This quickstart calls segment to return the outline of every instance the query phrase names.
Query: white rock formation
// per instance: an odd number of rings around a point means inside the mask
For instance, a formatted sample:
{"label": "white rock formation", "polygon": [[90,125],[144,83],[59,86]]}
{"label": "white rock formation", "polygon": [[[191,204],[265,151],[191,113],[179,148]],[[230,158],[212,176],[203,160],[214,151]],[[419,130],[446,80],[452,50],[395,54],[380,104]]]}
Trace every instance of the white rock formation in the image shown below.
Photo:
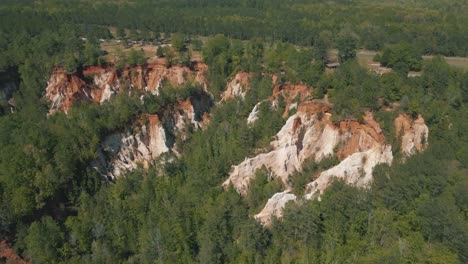
{"label": "white rock formation", "polygon": [[391,164],[393,160],[393,156],[390,145],[385,145],[381,147],[376,147],[363,152],[358,152],[351,155],[346,158],[337,165],[325,171],[323,171],[317,179],[307,185],[306,190],[305,199],[310,199],[319,195],[330,185],[335,178],[344,180],[348,184],[359,187],[367,187],[372,179],[372,173],[375,166],[382,163]]}
{"label": "white rock formation", "polygon": [[195,111],[193,106],[190,102],[190,100],[188,100],[181,103],[180,103],[171,116],[173,118],[174,122],[174,129],[178,131],[181,131],[189,124],[193,125],[195,129],[197,129],[200,123],[195,120]]}
{"label": "white rock formation", "polygon": [[142,146],[141,141],[137,149],[141,149],[148,150],[150,155],[152,156],[148,156],[148,158],[156,159],[161,154],[169,151],[169,148],[167,143],[166,134],[165,130],[159,122],[150,122],[149,125],[149,146],[150,147],[146,148],[146,146]]}
{"label": "white rock formation", "polygon": [[293,102],[295,103],[291,103],[288,108],[288,110],[292,110],[297,108],[298,104],[297,102]]}
{"label": "white rock formation", "polygon": [[[157,116],[151,116],[148,122],[140,126],[132,128],[137,132],[116,133],[106,137],[102,144],[102,151],[112,158],[103,170],[107,172],[107,176],[114,179],[121,176],[124,172],[133,170],[137,168],[139,164],[146,168],[163,153],[168,152],[169,148],[166,137],[166,133]],[[107,161],[100,161],[101,164],[105,164]]]}
{"label": "white rock formation", "polygon": [[249,115],[247,119],[247,124],[251,125],[252,123],[253,125],[258,118],[258,115],[260,111],[259,106],[260,108],[261,102],[260,102],[256,104],[253,109]]}
{"label": "white rock formation", "polygon": [[115,72],[111,71],[108,71],[101,74],[96,74],[94,75],[94,79],[93,81],[95,86],[98,87],[103,88],[102,94],[100,99],[99,102],[102,103],[111,99],[120,89],[120,83],[118,79],[115,75]]}
{"label": "white rock formation", "polygon": [[283,209],[289,201],[296,201],[296,195],[289,193],[289,191],[283,191],[285,192],[280,192],[273,195],[268,201],[265,206],[260,213],[253,217],[265,226],[270,226],[273,216],[280,218],[283,216]]}
{"label": "white rock formation", "polygon": [[406,115],[399,115],[395,120],[395,127],[397,136],[401,136],[401,150],[407,157],[424,150],[427,146],[428,142],[429,130],[425,123],[424,119],[419,115],[417,119],[414,120],[410,117]]}
{"label": "white rock formation", "polygon": [[101,174],[113,179],[122,176],[126,172],[136,169],[140,164],[146,169],[157,160],[163,153],[172,152],[177,155],[178,154],[174,139],[176,136],[180,136],[182,140],[186,140],[186,127],[191,124],[194,130],[205,127],[208,121],[207,113],[211,106],[211,96],[202,93],[193,96],[185,100],[180,100],[166,108],[164,112],[157,115],[143,115],[140,119],[136,121],[132,127],[123,132],[115,133],[106,137],[97,151],[98,157],[92,164]]}
{"label": "white rock formation", "polygon": [[242,72],[238,72],[234,77],[227,85],[226,90],[222,95],[222,101],[230,99],[239,96],[243,98],[246,94],[249,88],[249,79],[252,75],[252,73]]}
{"label": "white rock formation", "polygon": [[[282,128],[277,134],[275,140],[270,144],[272,149],[270,152],[260,154],[254,157],[246,159],[240,164],[233,167],[228,179],[223,184],[223,186],[233,185],[240,194],[244,195],[247,193],[249,182],[255,175],[255,171],[264,167],[271,172],[275,177],[280,177],[285,185],[289,176],[293,173],[302,169],[302,163],[307,159],[313,156],[315,161],[319,161],[324,157],[333,154],[333,149],[338,142],[339,138],[339,133],[328,124],[321,122],[316,119],[316,115],[312,115],[305,113],[299,112],[290,117]],[[323,118],[329,118],[328,114]]]}
{"label": "white rock formation", "polygon": [[[320,198],[320,196],[327,187],[332,183],[334,179],[340,179],[351,185],[359,187],[368,187],[372,180],[373,169],[379,164],[392,164],[393,158],[393,154],[390,145],[384,143],[383,133],[378,124],[373,120],[372,115],[369,113],[364,116],[365,125],[346,121],[340,123],[341,136],[339,136],[340,148],[337,153],[344,158],[339,164],[325,171],[321,172],[318,178],[306,186],[306,193],[303,198],[307,199]],[[395,128],[398,136],[401,136],[401,148],[406,157],[410,156],[418,152],[422,151],[427,147],[429,131],[421,116],[414,120],[410,117],[406,115],[400,115],[395,120]],[[267,204],[260,214],[261,218],[257,217],[262,224],[268,225],[272,215],[282,216],[278,212],[282,207],[274,203],[279,197],[272,198]],[[337,128],[331,127],[332,130]]]}

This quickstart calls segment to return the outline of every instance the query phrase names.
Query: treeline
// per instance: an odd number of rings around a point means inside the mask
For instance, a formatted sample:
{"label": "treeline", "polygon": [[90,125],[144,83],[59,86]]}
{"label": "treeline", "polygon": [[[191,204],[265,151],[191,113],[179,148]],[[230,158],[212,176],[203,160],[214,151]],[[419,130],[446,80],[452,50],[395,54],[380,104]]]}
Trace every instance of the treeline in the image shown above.
{"label": "treeline", "polygon": [[[415,46],[425,54],[440,54],[450,56],[468,56],[468,32],[465,26],[468,22],[466,15],[468,8],[466,1],[446,1],[442,3],[435,1],[414,1],[408,2],[396,1],[381,3],[369,0],[351,1],[267,1],[263,0],[251,1],[240,0],[228,1],[207,0],[203,1],[134,1],[129,2],[93,1],[74,0],[65,2],[49,1],[34,2],[28,1],[5,4],[4,10],[16,10],[12,7],[24,8],[30,6],[34,6],[34,12],[48,16],[48,20],[61,24],[68,23],[86,25],[115,26],[124,28],[166,33],[181,32],[194,35],[213,35],[221,33],[230,37],[242,39],[250,39],[258,37],[270,41],[284,41],[306,46],[313,46],[321,32],[330,31],[334,37],[345,27],[350,27],[359,39],[359,47],[378,51],[387,44],[396,44],[403,41]],[[103,38],[109,37],[109,33],[101,30],[92,30],[93,26],[83,26],[85,31],[91,31]]]}

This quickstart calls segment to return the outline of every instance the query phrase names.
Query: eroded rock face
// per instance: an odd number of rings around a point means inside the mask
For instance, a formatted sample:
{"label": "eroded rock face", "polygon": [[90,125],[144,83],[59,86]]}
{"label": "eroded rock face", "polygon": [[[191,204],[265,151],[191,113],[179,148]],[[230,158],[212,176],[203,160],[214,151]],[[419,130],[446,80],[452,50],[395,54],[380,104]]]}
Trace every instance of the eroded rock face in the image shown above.
{"label": "eroded rock face", "polygon": [[146,115],[133,126],[133,131],[129,131],[111,134],[105,138],[98,150],[98,170],[109,178],[114,179],[120,177],[124,172],[136,169],[140,163],[145,169],[163,153],[168,152],[169,148],[166,133],[157,115]]}
{"label": "eroded rock face", "polygon": [[[271,75],[273,90],[272,95],[268,98],[274,107],[276,107],[280,98],[284,100],[286,106],[283,116],[287,118],[289,110],[296,108],[298,103],[303,102],[310,98],[312,94],[312,88],[304,84],[296,84],[288,83],[278,84],[278,77],[275,75]],[[227,85],[225,90],[222,95],[222,101],[238,97],[244,98],[248,91],[251,89],[249,82],[254,73],[248,72],[238,72]],[[253,86],[252,89],[256,89]]]}
{"label": "eroded rock face", "polygon": [[[320,161],[324,157],[333,153],[333,149],[338,141],[338,134],[330,125],[329,114],[325,114],[330,108],[326,105],[311,104],[307,111],[300,111],[288,119],[283,127],[277,134],[274,141],[270,143],[271,151],[266,153],[262,153],[254,157],[246,159],[240,164],[233,167],[228,179],[223,184],[225,187],[231,184],[235,187],[237,191],[243,195],[247,193],[249,182],[254,176],[256,170],[263,167],[272,172],[274,176],[279,177],[285,185],[289,176],[293,173],[302,169],[302,163],[307,159],[313,156],[316,161]],[[317,115],[320,112],[323,117],[321,121],[318,120]]]}
{"label": "eroded rock face", "polygon": [[91,87],[83,80],[77,76],[73,75],[68,75],[64,70],[60,69],[55,69],[52,74],[48,82],[47,89],[46,87],[45,97],[51,102],[50,113],[57,111],[57,110],[67,112],[70,106],[75,102],[81,100],[87,100],[91,98]]}
{"label": "eroded rock face", "polygon": [[[354,120],[344,120],[335,125],[331,121],[330,106],[322,101],[308,101],[299,103],[297,113],[289,117],[284,125],[270,144],[270,151],[262,153],[247,159],[232,168],[228,178],[222,185],[226,187],[231,184],[242,196],[247,194],[250,181],[255,177],[256,170],[266,168],[273,177],[279,177],[288,191],[289,187],[288,178],[296,171],[301,171],[305,160],[312,159],[318,162],[325,157],[335,155],[340,160],[339,164],[325,171],[321,172],[317,178],[306,186],[305,199],[318,198],[332,182],[334,178],[338,178],[353,186],[368,187],[372,179],[372,172],[377,164],[391,164],[393,160],[391,145],[387,144],[382,130],[377,122],[373,118],[372,113],[366,113],[363,118],[364,123],[360,123]],[[405,116],[399,116],[395,121],[397,131],[402,131],[402,151],[410,156],[417,151],[423,151],[427,142],[428,130],[422,117],[412,120]],[[265,225],[270,224],[272,214],[281,217],[279,212],[286,202],[282,202],[286,192],[278,194],[270,199],[264,209],[255,217]],[[294,200],[288,195],[288,200]]]}
{"label": "eroded rock face", "polygon": [[222,101],[230,99],[237,97],[245,97],[245,96],[247,92],[250,88],[249,82],[249,78],[253,76],[253,73],[243,72],[238,72],[231,81],[227,84],[226,89],[226,90],[222,95]]}
{"label": "eroded rock face", "polygon": [[[14,114],[15,108],[15,101],[13,97],[14,92],[17,90],[17,85],[18,84],[13,81],[9,81],[1,83],[0,84],[0,103],[6,103],[8,106],[10,112]],[[2,106],[0,106],[0,113],[6,110],[8,108],[2,109]]]}
{"label": "eroded rock face", "polygon": [[162,154],[171,152],[177,155],[177,147],[175,143],[176,136],[180,136],[182,140],[186,139],[186,130],[188,126],[195,130],[206,126],[208,121],[207,114],[211,106],[211,97],[207,94],[203,93],[194,96],[185,100],[180,100],[157,115],[144,115],[135,122],[132,127],[122,132],[117,132],[106,137],[102,142],[97,151],[98,157],[92,164],[102,175],[112,180],[122,176],[126,172],[134,170],[140,165],[145,169],[154,164],[155,162]]}
{"label": "eroded rock face", "polygon": [[2,259],[2,260],[7,262],[4,263],[26,264],[29,263],[20,257],[10,245],[4,240],[0,240],[0,259]]}
{"label": "eroded rock face", "polygon": [[[277,108],[281,100],[284,102],[284,109],[285,107],[282,117],[287,118],[292,110],[296,109],[300,103],[312,98],[312,93],[313,89],[304,84],[283,83],[279,84],[278,81],[278,76],[274,74],[269,75],[264,72],[263,76],[267,75],[271,78],[273,89],[272,95],[264,100],[256,104],[249,115],[247,122],[249,124],[254,124],[258,117],[260,103],[264,103],[271,104],[271,108]],[[237,97],[244,98],[247,93],[250,89],[255,89],[255,87],[250,87],[250,78],[255,74],[250,72],[238,72],[227,85],[225,91],[223,92],[221,101],[225,101]]]}
{"label": "eroded rock face", "polygon": [[99,103],[102,103],[111,99],[114,95],[120,91],[120,82],[116,71],[107,69],[99,68],[90,68],[84,72],[85,76],[93,76],[93,85],[99,89],[93,89],[91,95],[91,99]]}
{"label": "eroded rock face", "polygon": [[296,201],[296,196],[288,191],[283,191],[285,192],[280,192],[273,195],[268,201],[265,206],[260,213],[253,217],[265,226],[270,226],[273,217],[281,218],[283,215],[283,209],[288,202],[292,201]]}
{"label": "eroded rock face", "polygon": [[[311,158],[318,162],[325,157],[335,155],[342,160],[354,153],[383,148],[385,139],[379,126],[373,119],[369,112],[365,117],[365,125],[355,121],[341,121],[338,127],[331,122],[330,106],[313,102],[304,102],[299,107],[298,112],[290,117],[271,143],[271,151],[245,160],[240,164],[233,167],[228,179],[223,183],[224,187],[231,184],[243,195],[247,193],[249,182],[255,175],[256,170],[264,167],[281,180],[287,186],[289,176],[297,171],[301,171],[304,161]],[[336,153],[334,148],[338,149]]]}
{"label": "eroded rock face", "polygon": [[344,180],[347,184],[359,187],[367,187],[372,179],[372,173],[375,166],[382,163],[391,164],[393,160],[392,150],[390,145],[384,145],[382,146],[374,147],[366,151],[354,153],[344,159],[337,165],[325,171],[323,171],[317,179],[307,185],[307,192],[304,198],[309,199],[319,196],[332,182],[334,178]]}
{"label": "eroded rock face", "polygon": [[56,111],[62,111],[67,112],[70,107],[78,100],[86,100],[101,103],[111,99],[114,95],[121,91],[123,86],[127,86],[130,90],[138,90],[154,94],[158,94],[165,81],[175,87],[191,82],[199,84],[206,89],[206,80],[204,76],[208,66],[201,63],[195,63],[192,68],[184,66],[176,65],[169,67],[159,64],[151,64],[143,66],[128,67],[118,71],[110,67],[105,68],[93,66],[75,74],[67,74],[64,69],[58,68],[54,69],[49,80],[45,93],[45,97],[51,102],[50,114]]}
{"label": "eroded rock face", "polygon": [[187,129],[194,129],[205,128],[209,122],[208,114],[213,104],[210,96],[206,93],[199,93],[184,100],[180,100],[172,107],[167,108],[161,114],[162,119],[164,119],[164,126],[167,131],[173,135],[180,134],[182,140],[186,140],[186,135]]}
{"label": "eroded rock face", "polygon": [[416,153],[424,150],[427,146],[428,142],[429,130],[425,123],[424,119],[419,115],[414,121],[409,115],[400,114],[395,120],[395,126],[396,134],[399,138],[401,135],[401,150],[406,156],[410,156]]}
{"label": "eroded rock face", "polygon": [[281,96],[285,103],[285,109],[283,113],[283,117],[289,116],[289,112],[295,108],[297,108],[298,104],[305,101],[311,97],[312,89],[308,87],[304,84],[296,84],[286,83],[281,85],[276,85],[273,89],[273,93],[270,99],[275,107],[278,103]]}
{"label": "eroded rock face", "polygon": [[254,124],[255,122],[259,117],[258,117],[260,110],[260,106],[262,102],[260,102],[256,104],[249,115],[247,119],[247,124]]}
{"label": "eroded rock face", "polygon": [[339,164],[321,173],[317,179],[307,185],[305,198],[309,199],[313,197],[318,196],[330,185],[334,178],[342,179],[348,184],[359,187],[364,187],[368,186],[372,179],[372,173],[375,166],[382,163],[391,164],[393,160],[393,155],[391,145],[385,144],[385,138],[379,125],[373,118],[371,113],[366,113],[364,117],[365,124],[361,124],[355,121],[341,121],[339,127],[342,136],[340,142],[341,146],[338,150],[336,154],[341,161]]}
{"label": "eroded rock face", "polygon": [[188,129],[194,130],[205,127],[209,120],[208,113],[212,105],[211,97],[206,93],[206,81],[204,76],[208,67],[201,63],[195,63],[190,67],[175,65],[170,67],[160,64],[150,64],[143,66],[128,67],[118,71],[110,67],[100,67],[92,66],[74,74],[68,74],[61,68],[54,69],[47,86],[45,96],[51,103],[50,113],[57,111],[67,112],[74,103],[81,100],[92,101],[100,104],[110,100],[113,96],[127,88],[129,93],[137,92],[157,94],[166,82],[176,89],[180,86],[189,83],[195,83],[203,86],[205,91],[201,91],[191,97],[163,107],[157,115],[142,115],[132,126],[124,131],[115,132],[104,139],[97,151],[98,158],[92,164],[102,175],[112,179],[122,176],[124,172],[133,170],[140,165],[146,168],[155,162],[163,153],[172,152],[177,155],[176,139],[178,135],[182,140],[186,139]]}

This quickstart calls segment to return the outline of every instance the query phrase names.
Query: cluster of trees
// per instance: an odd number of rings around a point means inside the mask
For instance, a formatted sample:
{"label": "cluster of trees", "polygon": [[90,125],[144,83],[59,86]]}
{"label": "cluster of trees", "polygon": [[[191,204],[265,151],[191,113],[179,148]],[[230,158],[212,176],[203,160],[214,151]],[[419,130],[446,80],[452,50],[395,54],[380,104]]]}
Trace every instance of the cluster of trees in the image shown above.
{"label": "cluster of trees", "polygon": [[249,72],[253,72],[259,74],[274,74],[280,77],[280,82],[305,83],[312,86],[320,77],[324,72],[324,60],[316,57],[315,50],[311,48],[298,48],[291,44],[281,42],[277,42],[268,44],[258,39],[254,39],[250,41],[243,41],[236,39],[230,39],[223,35],[217,35],[206,42],[202,49],[203,60],[209,64],[209,77],[211,84],[210,91],[217,99],[225,87],[227,78],[240,71]]}
{"label": "cluster of trees", "polygon": [[[36,67],[49,70],[55,66],[62,66],[66,68],[68,72],[74,72],[79,67],[86,65],[93,65],[105,63],[102,57],[103,53],[100,49],[98,40],[95,37],[94,31],[83,31],[82,27],[75,24],[67,23],[59,24],[51,20],[50,16],[29,10],[6,10],[0,9],[1,16],[0,35],[0,71],[8,71],[12,69],[19,71],[33,64],[42,63]],[[47,78],[47,74],[43,74],[42,78]],[[83,43],[82,37],[88,40]]]}
{"label": "cluster of trees", "polygon": [[131,48],[129,52],[125,53],[122,49],[118,49],[116,50],[116,54],[114,58],[114,62],[115,66],[117,69],[121,69],[126,66],[144,65],[147,61],[147,58],[145,54],[143,49],[137,50],[133,48]]}
{"label": "cluster of trees", "polygon": [[338,35],[336,42],[336,46],[338,50],[339,54],[338,52],[339,61],[343,63],[349,60],[356,58],[356,54],[357,42],[358,38],[354,32],[349,28],[346,28],[341,31]]}
{"label": "cluster of trees", "polygon": [[421,70],[422,64],[422,56],[421,52],[417,50],[417,48],[407,43],[401,43],[397,44],[388,46],[383,49],[382,54],[377,54],[373,60],[380,62],[384,66],[393,68],[393,72],[394,71],[402,75],[406,76],[410,70],[415,71]]}

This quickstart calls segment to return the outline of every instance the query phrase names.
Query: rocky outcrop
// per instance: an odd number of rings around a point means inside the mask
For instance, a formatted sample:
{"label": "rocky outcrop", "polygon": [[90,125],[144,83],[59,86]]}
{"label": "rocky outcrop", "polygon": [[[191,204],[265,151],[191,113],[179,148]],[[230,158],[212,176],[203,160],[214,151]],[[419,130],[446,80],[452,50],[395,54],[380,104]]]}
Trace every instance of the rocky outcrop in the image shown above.
{"label": "rocky outcrop", "polygon": [[283,99],[285,103],[285,108],[283,113],[283,117],[287,117],[292,109],[297,108],[298,104],[305,101],[311,97],[312,93],[312,89],[308,87],[304,84],[298,84],[284,83],[286,84],[276,85],[273,89],[273,93],[270,99],[273,103],[273,107],[277,105],[280,99]]}
{"label": "rocky outcrop", "polygon": [[98,156],[95,166],[101,173],[111,179],[114,179],[121,176],[124,172],[136,169],[141,164],[145,169],[163,153],[168,152],[169,148],[165,131],[157,115],[147,115],[133,125],[131,130],[119,133],[112,134],[106,137],[101,144],[101,147],[97,150]]}
{"label": "rocky outcrop", "polygon": [[51,102],[50,114],[56,111],[62,111],[67,112],[70,107],[77,101],[82,100],[92,101],[98,103],[102,103],[110,99],[117,93],[123,90],[122,87],[128,87],[129,92],[137,92],[158,94],[164,83],[166,82],[175,87],[191,82],[201,85],[206,91],[206,80],[204,76],[207,69],[207,65],[200,63],[196,63],[191,67],[176,65],[169,67],[159,64],[150,64],[143,66],[128,67],[121,70],[117,70],[111,67],[99,67],[93,66],[73,74],[67,74],[64,69],[60,68],[54,69],[49,79],[45,93],[45,98]]}
{"label": "rocky outcrop", "polygon": [[[247,121],[248,124],[253,124],[258,119],[259,107],[261,103],[267,103],[271,104],[272,108],[277,108],[281,103],[281,107],[284,107],[283,117],[287,118],[292,109],[297,109],[299,104],[313,98],[312,97],[312,93],[313,89],[304,84],[282,83],[278,83],[278,76],[274,74],[270,75],[272,83],[273,89],[272,95],[255,105],[250,114]],[[244,98],[247,93],[250,89],[255,89],[255,87],[251,87],[250,79],[255,73],[245,72],[238,72],[227,85],[225,91],[223,92],[221,101],[225,101],[237,97]],[[263,76],[267,75],[265,72]]]}
{"label": "rocky outcrop", "polygon": [[260,106],[262,103],[271,104],[271,108],[277,108],[281,99],[284,101],[284,111],[282,115],[284,118],[288,117],[291,111],[298,108],[299,104],[311,98],[312,93],[312,89],[302,84],[282,84],[274,87],[272,96],[266,100],[263,101],[256,104],[249,115],[247,121],[248,124],[253,124],[258,119],[258,115],[260,111]]}
{"label": "rocky outcrop", "polygon": [[237,97],[245,97],[245,96],[247,92],[250,88],[249,82],[249,78],[253,76],[253,73],[245,72],[238,72],[228,84],[227,84],[225,92],[221,95],[223,101]]}
{"label": "rocky outcrop", "polygon": [[274,217],[279,218],[283,217],[283,209],[288,202],[292,201],[296,201],[296,196],[288,191],[283,191],[285,192],[280,192],[273,195],[267,202],[265,206],[260,213],[253,217],[265,226],[270,226]]}
{"label": "rocky outcrop", "polygon": [[160,113],[161,117],[164,121],[164,128],[173,136],[179,135],[183,141],[186,139],[188,129],[192,129],[195,130],[201,128],[205,128],[209,122],[208,114],[213,104],[211,97],[207,93],[201,92],[184,100],[180,100],[171,107],[166,108]]}
{"label": "rocky outcrop", "polygon": [[5,261],[5,263],[25,264],[30,263],[23,259],[18,255],[17,254],[14,249],[12,249],[10,245],[5,241],[4,240],[0,240],[0,260]]}
{"label": "rocky outcrop", "polygon": [[86,84],[86,82],[77,76],[73,75],[68,75],[64,70],[60,69],[55,69],[49,79],[45,94],[46,99],[51,102],[50,113],[54,112],[58,110],[62,111],[67,112],[70,106],[75,102],[81,100],[86,100],[91,98],[91,87]]}
{"label": "rocky outcrop", "polygon": [[390,145],[384,145],[382,146],[374,147],[366,151],[354,153],[344,159],[337,165],[325,171],[323,171],[317,179],[307,185],[305,198],[308,199],[319,196],[331,184],[334,179],[339,179],[344,180],[347,184],[359,187],[367,187],[372,179],[372,174],[373,170],[376,165],[385,163],[391,165],[393,158],[392,150]]}
{"label": "rocky outcrop", "polygon": [[[324,157],[332,154],[334,146],[337,144],[338,134],[332,127],[329,119],[330,115],[326,113],[330,108],[328,105],[312,104],[303,104],[300,111],[288,119],[283,127],[277,134],[274,141],[270,145],[271,151],[256,156],[245,160],[240,164],[233,167],[228,179],[223,184],[225,187],[231,184],[235,187],[237,191],[243,195],[247,193],[249,182],[254,176],[256,170],[263,167],[272,172],[275,177],[279,177],[286,185],[289,175],[297,171],[301,170],[302,164],[305,160],[313,156],[316,161],[320,160]],[[322,120],[318,120],[318,112],[323,117]]]}
{"label": "rocky outcrop", "polygon": [[117,70],[111,67],[102,67],[92,66],[73,74],[68,74],[61,68],[54,69],[47,86],[44,97],[51,102],[50,114],[56,111],[67,112],[72,105],[78,101],[89,101],[101,104],[109,100],[119,92],[125,91],[142,94],[149,93],[157,95],[166,83],[175,89],[179,86],[190,83],[201,85],[203,89],[189,98],[162,107],[156,115],[143,115],[130,127],[123,131],[118,131],[104,138],[97,150],[97,158],[91,163],[103,176],[112,179],[122,176],[124,172],[133,170],[140,165],[146,168],[155,162],[163,153],[172,152],[177,155],[176,137],[186,140],[188,130],[195,130],[206,126],[209,119],[207,114],[212,106],[212,101],[206,90],[206,83],[205,74],[208,67],[204,64],[195,62],[191,67],[176,65],[168,67],[162,64],[148,64],[144,66],[127,67],[121,70]]}
{"label": "rocky outcrop", "polygon": [[419,115],[416,119],[412,119],[409,115],[401,114],[395,119],[395,128],[397,137],[401,137],[401,151],[407,156],[409,156],[422,151],[427,147],[428,142],[429,130],[425,123],[424,119]]}
{"label": "rocky outcrop", "polygon": [[233,166],[229,178],[222,184],[226,186],[231,184],[243,195],[247,193],[249,183],[257,169],[264,167],[272,173],[275,177],[279,177],[286,186],[289,176],[296,171],[301,171],[303,162],[311,158],[318,162],[325,157],[335,155],[342,160],[355,153],[384,148],[385,139],[378,123],[374,121],[370,112],[364,116],[365,124],[349,120],[341,121],[337,127],[331,122],[330,105],[313,102],[305,102],[300,105],[297,113],[291,116],[275,137],[274,141],[270,143],[271,151],[247,159],[237,166]]}
{"label": "rocky outcrop", "polygon": [[[393,160],[391,145],[387,144],[382,130],[369,111],[363,117],[363,123],[353,120],[343,120],[335,124],[331,121],[331,106],[323,101],[304,101],[298,105],[297,113],[289,117],[270,145],[269,151],[261,153],[253,157],[247,158],[240,164],[233,166],[227,180],[223,183],[224,187],[231,185],[242,195],[247,195],[249,184],[255,175],[256,170],[263,168],[267,169],[273,177],[280,177],[286,189],[290,188],[288,179],[295,171],[301,171],[304,161],[311,159],[318,162],[325,157],[335,155],[340,160],[339,164],[327,170],[321,172],[315,180],[307,185],[304,198],[309,199],[320,196],[336,177],[351,185],[361,187],[368,187],[372,179],[372,172],[377,164],[391,164]],[[428,130],[421,116],[415,120],[410,120],[405,116],[399,116],[395,121],[397,131],[402,131],[402,150],[409,155],[417,151],[422,151],[427,143]],[[281,216],[279,212],[284,205],[283,199],[292,200],[291,196],[285,196],[287,191],[276,195],[270,199],[264,209],[255,217],[264,224],[269,225],[272,215]]]}
{"label": "rocky outcrop", "polygon": [[85,76],[92,76],[93,80],[93,85],[99,89],[92,89],[91,99],[99,103],[102,103],[111,99],[116,93],[120,91],[120,81],[118,77],[117,72],[113,70],[98,68],[90,68],[84,72]]}
{"label": "rocky outcrop", "polygon": [[[14,92],[17,90],[17,83],[14,81],[5,81],[7,82],[0,83],[0,115],[7,112],[14,113],[15,109],[15,101],[13,97]],[[0,73],[0,78],[2,78],[2,76]]]}
{"label": "rocky outcrop", "polygon": [[174,104],[169,106],[160,113],[156,115],[143,115],[129,128],[125,131],[113,133],[105,138],[97,150],[97,158],[92,164],[102,175],[111,180],[122,176],[126,172],[134,170],[140,165],[144,168],[147,168],[155,163],[162,154],[172,152],[177,155],[178,154],[175,139],[178,135],[182,140],[186,140],[187,128],[190,127],[194,130],[207,126],[207,114],[211,106],[211,97],[205,93],[196,95],[185,100],[180,100]]}
{"label": "rocky outcrop", "polygon": [[384,135],[379,125],[373,118],[371,113],[364,114],[364,124],[354,121],[341,121],[339,125],[339,130],[341,133],[340,143],[341,147],[337,150],[336,155],[341,161],[339,164],[321,173],[317,179],[307,185],[305,198],[308,199],[320,195],[331,183],[335,178],[344,180],[348,184],[359,187],[366,187],[372,179],[372,173],[375,166],[382,163],[391,164],[393,160],[393,154],[391,149],[391,145],[386,144]]}
{"label": "rocky outcrop", "polygon": [[261,102],[260,102],[256,104],[250,113],[247,119],[247,124],[252,125],[250,124],[254,124],[257,119],[259,118],[260,106],[263,103]]}

